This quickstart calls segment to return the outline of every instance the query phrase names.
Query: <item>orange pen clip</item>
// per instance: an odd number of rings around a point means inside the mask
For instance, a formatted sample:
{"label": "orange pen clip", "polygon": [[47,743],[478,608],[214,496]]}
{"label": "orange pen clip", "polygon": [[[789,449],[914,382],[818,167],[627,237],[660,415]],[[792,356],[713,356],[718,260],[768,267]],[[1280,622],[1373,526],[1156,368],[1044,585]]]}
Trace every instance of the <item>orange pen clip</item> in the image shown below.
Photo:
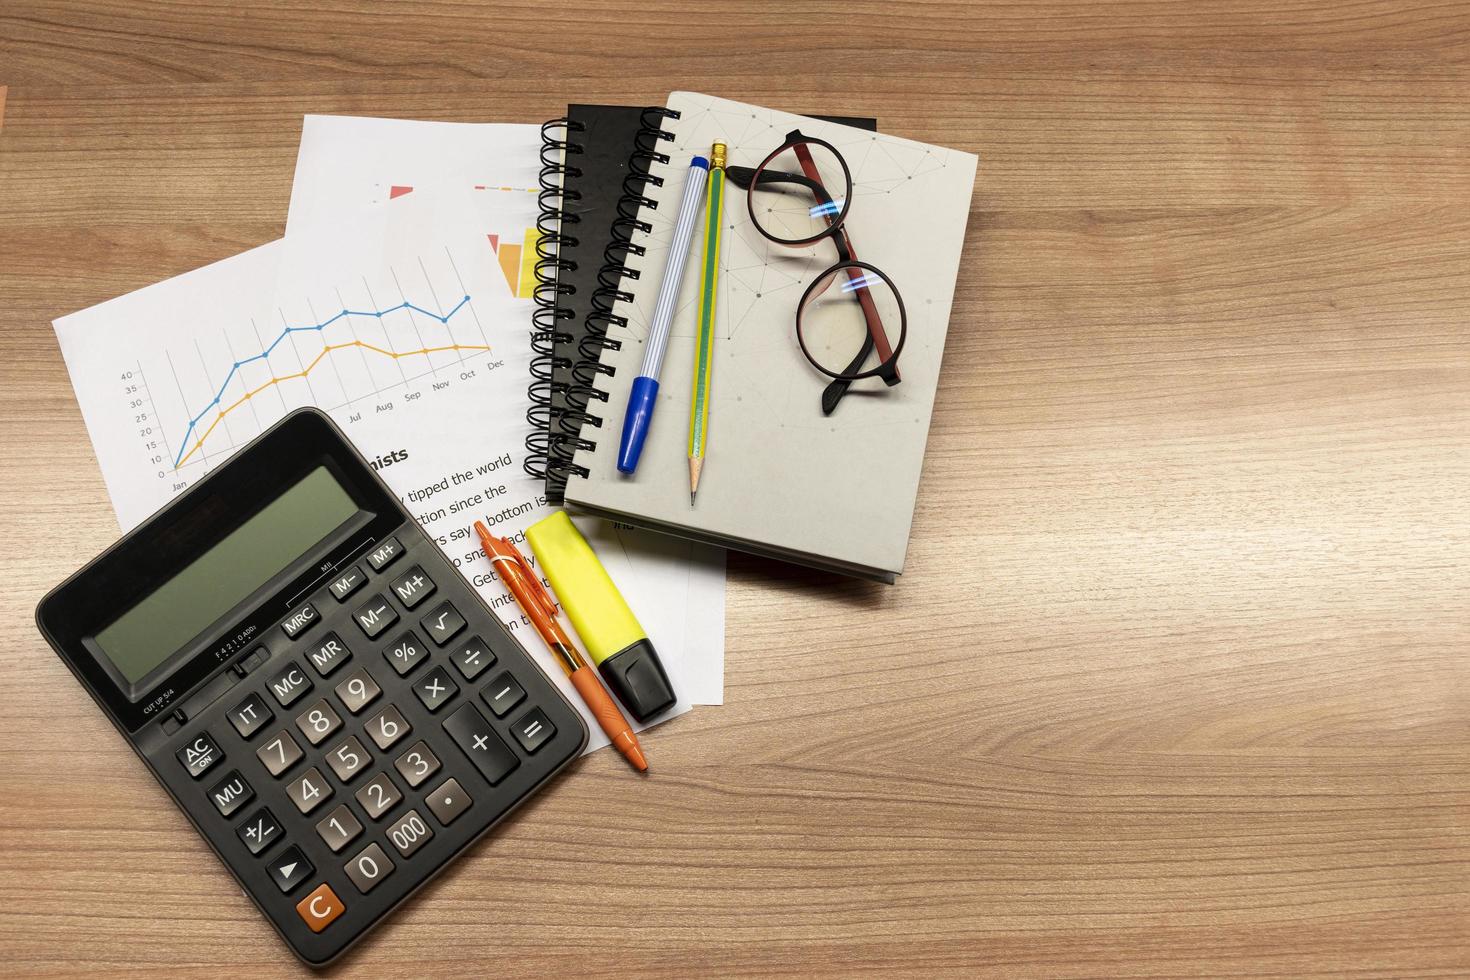
{"label": "orange pen clip", "polygon": [[490,538],[497,546],[497,554],[491,556],[493,562],[510,561],[522,569],[531,590],[531,596],[546,616],[554,619],[558,613],[558,608],[539,576],[532,568],[526,559],[509,538],[495,538]]}

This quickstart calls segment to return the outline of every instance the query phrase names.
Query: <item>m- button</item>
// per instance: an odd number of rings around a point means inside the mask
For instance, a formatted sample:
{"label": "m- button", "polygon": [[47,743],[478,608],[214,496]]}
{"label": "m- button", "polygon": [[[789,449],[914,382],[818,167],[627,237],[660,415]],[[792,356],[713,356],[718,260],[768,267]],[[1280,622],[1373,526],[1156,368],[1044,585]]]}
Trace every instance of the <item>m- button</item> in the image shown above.
{"label": "m- button", "polygon": [[391,582],[391,588],[405,607],[411,609],[434,592],[436,587],[420,566],[414,565],[401,576]]}
{"label": "m- button", "polygon": [[295,906],[299,916],[313,932],[320,933],[341,915],[346,910],[344,905],[328,884],[322,883]]}
{"label": "m- button", "polygon": [[330,583],[329,587],[332,594],[337,601],[342,601],[364,583],[366,577],[360,567],[354,565],[345,571]]}
{"label": "m- button", "polygon": [[378,594],[372,597],[354,612],[354,618],[364,633],[370,638],[376,638],[398,619],[397,613],[382,595]]}

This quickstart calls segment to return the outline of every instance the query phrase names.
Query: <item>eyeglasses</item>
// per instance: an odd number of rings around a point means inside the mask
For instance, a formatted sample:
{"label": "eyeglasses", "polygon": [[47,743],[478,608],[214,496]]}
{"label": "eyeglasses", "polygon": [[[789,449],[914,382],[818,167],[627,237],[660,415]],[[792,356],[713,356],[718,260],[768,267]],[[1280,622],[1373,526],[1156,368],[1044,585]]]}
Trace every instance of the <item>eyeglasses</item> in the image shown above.
{"label": "eyeglasses", "polygon": [[901,381],[896,362],[906,340],[906,313],[899,290],[881,270],[856,258],[851,241],[843,227],[851,206],[853,185],[849,166],[834,145],[795,130],[755,168],[731,166],[726,172],[729,181],[746,190],[750,223],[770,242],[794,249],[805,248],[830,237],[840,259],[809,283],[796,310],[797,341],[804,356],[819,371],[833,380],[822,393],[822,413],[830,415],[854,381],[878,376],[890,387]]}

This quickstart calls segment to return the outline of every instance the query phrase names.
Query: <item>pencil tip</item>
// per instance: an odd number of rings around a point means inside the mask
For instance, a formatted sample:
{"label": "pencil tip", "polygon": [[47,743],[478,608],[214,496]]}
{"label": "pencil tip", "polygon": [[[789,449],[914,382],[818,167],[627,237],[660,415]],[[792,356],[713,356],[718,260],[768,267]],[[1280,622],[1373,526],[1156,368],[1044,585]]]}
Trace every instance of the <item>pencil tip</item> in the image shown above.
{"label": "pencil tip", "polygon": [[693,507],[695,503],[695,492],[691,491],[690,499],[691,503],[691,507]]}

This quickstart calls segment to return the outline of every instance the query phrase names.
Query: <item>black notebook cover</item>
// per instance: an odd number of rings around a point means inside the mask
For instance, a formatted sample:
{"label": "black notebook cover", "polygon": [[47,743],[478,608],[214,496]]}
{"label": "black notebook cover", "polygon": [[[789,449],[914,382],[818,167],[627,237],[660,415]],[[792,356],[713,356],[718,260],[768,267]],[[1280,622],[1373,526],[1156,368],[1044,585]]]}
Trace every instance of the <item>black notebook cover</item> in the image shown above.
{"label": "black notebook cover", "polygon": [[568,106],[562,179],[561,219],[563,240],[558,256],[558,304],[571,315],[560,321],[551,366],[551,409],[547,423],[548,465],[545,488],[550,503],[561,504],[567,475],[565,465],[571,458],[571,438],[563,422],[569,409],[565,395],[573,382],[572,369],[578,358],[578,343],[582,340],[600,267],[605,263],[604,253],[643,112],[643,107],[573,104]]}

